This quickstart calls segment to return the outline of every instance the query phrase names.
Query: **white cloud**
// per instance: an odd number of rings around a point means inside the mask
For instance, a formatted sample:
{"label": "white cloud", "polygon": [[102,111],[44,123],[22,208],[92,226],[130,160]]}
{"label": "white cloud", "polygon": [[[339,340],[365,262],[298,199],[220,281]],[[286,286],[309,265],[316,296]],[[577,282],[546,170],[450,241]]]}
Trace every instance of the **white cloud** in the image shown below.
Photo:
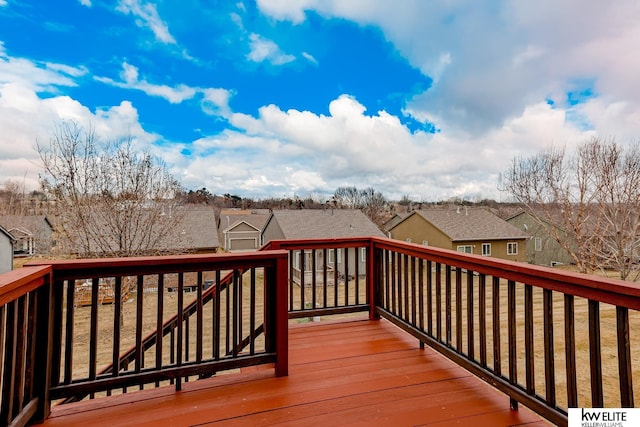
{"label": "white cloud", "polygon": [[232,94],[229,90],[218,88],[208,88],[202,90],[203,96],[201,103],[202,108],[205,113],[212,115],[216,115],[224,117],[228,117],[230,114],[230,110],[228,104]]}
{"label": "white cloud", "polygon": [[92,5],[92,1],[90,0],[78,0],[80,4],[87,7],[91,7]]}
{"label": "white cloud", "polygon": [[530,107],[521,115],[482,135],[473,135],[460,130],[436,134],[409,131],[398,118],[382,111],[370,115],[355,98],[344,95],[331,102],[328,115],[295,110],[284,111],[273,105],[262,107],[257,117],[235,112],[229,120],[237,131],[227,130],[220,135],[195,141],[189,147],[194,155],[193,161],[179,156],[180,146],[172,149],[177,166],[174,171],[188,188],[204,186],[213,191],[236,191],[248,196],[259,197],[278,195],[308,194],[313,192],[332,193],[338,186],[353,185],[364,188],[371,186],[391,197],[399,198],[405,193],[417,200],[452,196],[497,197],[497,181],[499,174],[507,168],[514,152],[531,153],[538,151],[542,140],[547,145],[555,141],[561,144],[582,140],[591,134],[566,125],[564,111],[555,110],[543,102]]}
{"label": "white cloud", "polygon": [[158,40],[166,44],[175,44],[176,41],[169,31],[168,26],[160,17],[155,4],[141,0],[120,0],[116,9],[125,14],[133,14],[136,18],[136,24],[140,27],[146,27],[150,29]]}
{"label": "white cloud", "polygon": [[150,96],[160,97],[173,104],[178,104],[195,97],[199,94],[202,96],[201,105],[203,111],[208,114],[225,117],[229,115],[229,110],[228,103],[231,96],[232,92],[226,89],[218,88],[207,88],[193,87],[183,84],[172,86],[150,83],[145,79],[140,77],[139,68],[124,61],[120,75],[121,80],[117,81],[111,78],[98,76],[94,77],[95,80],[106,84],[125,89],[138,90]]}
{"label": "white cloud", "polygon": [[290,20],[295,23],[299,23],[305,21],[305,10],[311,8],[312,6],[316,7],[318,6],[318,2],[314,0],[257,0],[258,7],[265,13],[277,19],[284,20]]}
{"label": "white cloud", "polygon": [[276,43],[261,36],[255,33],[250,35],[250,53],[246,55],[248,59],[254,62],[260,63],[261,62],[268,62],[274,65],[282,65],[296,60],[295,56],[282,52]]}
{"label": "white cloud", "polygon": [[310,62],[315,65],[317,65],[319,64],[315,57],[310,54],[306,52],[302,52],[302,56]]}
{"label": "white cloud", "polygon": [[0,84],[0,127],[3,131],[0,137],[0,184],[9,179],[24,182],[27,189],[38,188],[38,175],[42,172],[40,159],[35,144],[47,144],[56,124],[63,120],[74,120],[86,128],[93,127],[101,137],[107,139],[111,138],[134,137],[138,143],[147,146],[157,138],[143,130],[138,120],[137,111],[125,100],[119,105],[102,109],[94,113],[77,101],[67,96],[40,98],[32,88],[13,83]]}
{"label": "white cloud", "polygon": [[0,0],[0,7],[8,6],[6,5],[8,4],[7,0]]}
{"label": "white cloud", "polygon": [[123,68],[120,74],[122,81],[116,81],[110,78],[104,77],[94,77],[98,81],[122,88],[139,90],[151,96],[155,96],[163,98],[172,104],[180,103],[195,96],[198,90],[183,84],[179,84],[175,86],[161,85],[153,84],[144,79],[140,79],[138,68],[125,62],[122,65]]}
{"label": "white cloud", "polygon": [[[136,143],[148,148],[158,137],[143,130],[139,122],[137,111],[128,101],[123,101],[118,105],[100,109],[95,112],[68,96],[50,96],[56,94],[60,86],[76,86],[74,79],[83,76],[88,70],[62,64],[40,63],[26,59],[9,57],[0,42],[0,130],[0,185],[9,179],[24,183],[28,190],[38,188],[38,176],[41,172],[41,162],[36,148],[37,144],[47,144],[56,124],[63,120],[73,120],[85,127],[93,127],[102,138],[108,139],[112,138],[133,137]],[[40,95],[42,91],[47,92],[45,96]]]}
{"label": "white cloud", "polygon": [[489,7],[484,3],[471,0],[448,2],[426,2],[418,0],[407,0],[402,7],[385,0],[324,1],[316,0],[259,0],[257,4],[262,12],[272,18],[300,23],[305,19],[305,13],[312,10],[325,17],[351,20],[359,24],[378,26],[407,60],[437,82],[424,94],[414,98],[408,105],[417,115],[447,117],[450,125],[476,132],[485,132],[522,113],[526,108],[552,95],[561,103],[571,82],[577,79],[594,79],[596,92],[610,96],[609,102],[622,102],[629,108],[640,110],[640,80],[635,77],[640,73],[640,56],[632,54],[640,37],[640,7],[634,2],[603,3],[596,0],[583,0],[524,2],[502,2]]}
{"label": "white cloud", "polygon": [[83,67],[74,67],[62,64],[32,61],[24,58],[9,57],[1,41],[0,44],[0,85],[4,83],[14,83],[29,87],[38,92],[46,91],[51,92],[56,92],[58,86],[76,86],[75,78],[85,75],[88,71]]}

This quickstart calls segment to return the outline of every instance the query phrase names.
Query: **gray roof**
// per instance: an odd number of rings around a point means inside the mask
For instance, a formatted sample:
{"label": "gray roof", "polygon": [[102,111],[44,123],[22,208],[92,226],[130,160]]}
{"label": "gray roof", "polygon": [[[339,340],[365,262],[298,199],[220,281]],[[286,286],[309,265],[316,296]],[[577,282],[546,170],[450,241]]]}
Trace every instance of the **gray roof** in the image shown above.
{"label": "gray roof", "polygon": [[[178,208],[168,215],[170,225],[162,231],[162,235],[154,247],[145,247],[142,252],[166,251],[178,253],[185,251],[208,251],[217,249],[220,245],[217,231],[215,211],[211,208],[194,208],[186,206]],[[92,252],[96,254],[104,254],[117,250],[116,236],[109,234],[109,226],[94,226],[101,231],[102,242],[93,239],[89,242]],[[95,217],[94,224],[104,224],[104,218]],[[140,243],[141,235],[134,235],[136,246]],[[145,215],[153,215],[154,211],[148,211]],[[74,245],[74,249],[80,248],[80,245]],[[159,223],[155,225],[160,230]]]}
{"label": "gray roof", "polygon": [[359,210],[331,209],[306,210],[274,210],[267,224],[271,221],[276,220],[280,227],[286,239],[334,238],[367,236],[384,237],[384,235],[376,225],[363,213]]}
{"label": "gray roof", "polygon": [[460,207],[456,209],[434,209],[414,211],[414,214],[420,215],[449,237],[454,241],[483,240],[510,240],[525,239],[529,236],[516,227],[488,211],[481,208],[472,208]]}
{"label": "gray roof", "polygon": [[1,225],[8,230],[15,228],[31,234],[35,234],[40,230],[47,226],[51,229],[53,229],[52,223],[49,220],[49,218],[43,215],[0,215],[0,225]]}
{"label": "gray roof", "polygon": [[15,237],[7,230],[0,225],[0,233],[5,234],[9,239],[12,243],[16,241]]}
{"label": "gray roof", "polygon": [[[199,209],[179,208],[180,221],[177,227],[184,238],[180,239],[183,249],[193,249],[216,248],[220,246],[218,236],[216,224],[215,213],[213,209]],[[171,243],[167,243],[167,247],[171,247]]]}

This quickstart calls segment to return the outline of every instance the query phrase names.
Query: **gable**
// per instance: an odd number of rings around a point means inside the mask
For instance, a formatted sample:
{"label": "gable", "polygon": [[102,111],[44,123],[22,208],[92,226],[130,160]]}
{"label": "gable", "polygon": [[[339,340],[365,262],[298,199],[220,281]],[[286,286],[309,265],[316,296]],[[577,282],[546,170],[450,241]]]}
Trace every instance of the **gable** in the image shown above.
{"label": "gable", "polygon": [[256,232],[260,231],[259,229],[252,225],[244,221],[241,221],[231,225],[232,226],[228,228],[224,231],[229,233],[236,232]]}

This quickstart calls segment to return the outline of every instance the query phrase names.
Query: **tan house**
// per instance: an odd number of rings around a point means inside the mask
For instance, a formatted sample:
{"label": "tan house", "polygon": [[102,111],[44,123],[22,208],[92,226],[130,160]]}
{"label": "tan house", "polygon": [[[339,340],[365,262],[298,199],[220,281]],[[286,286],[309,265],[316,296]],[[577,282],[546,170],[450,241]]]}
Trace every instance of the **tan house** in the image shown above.
{"label": "tan house", "polygon": [[269,209],[245,210],[232,210],[222,210],[219,216],[221,232],[221,239],[225,250],[230,252],[253,251],[258,249],[261,244],[261,232],[270,214]]}
{"label": "tan house", "polygon": [[[272,240],[309,239],[321,239],[328,240],[333,238],[374,236],[379,237],[385,237],[379,228],[360,210],[342,209],[304,210],[273,210],[262,231],[262,244],[267,243]],[[345,259],[348,259],[348,275],[354,275],[356,260],[358,260],[358,271],[364,274],[366,266],[367,253],[365,248],[360,248],[356,251],[352,248],[345,253],[345,249],[330,249],[327,253],[327,260],[324,259],[324,252],[320,250],[315,252],[316,275],[321,272],[326,261],[328,272],[338,270],[341,275],[345,276]],[[313,256],[312,251],[295,251],[292,261],[293,265],[294,280],[299,281],[303,270],[305,271],[305,283],[310,283],[312,274]]]}
{"label": "tan house", "polygon": [[422,210],[416,210],[389,230],[391,238],[424,245],[454,250],[462,252],[516,261],[526,261],[526,244],[528,235],[487,210],[480,208],[457,207]]}

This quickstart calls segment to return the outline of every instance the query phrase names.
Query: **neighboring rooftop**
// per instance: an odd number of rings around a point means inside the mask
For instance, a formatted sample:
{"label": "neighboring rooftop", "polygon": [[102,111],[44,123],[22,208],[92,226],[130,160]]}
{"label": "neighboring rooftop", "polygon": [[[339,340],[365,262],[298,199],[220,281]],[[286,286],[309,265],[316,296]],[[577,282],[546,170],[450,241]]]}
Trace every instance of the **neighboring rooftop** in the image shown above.
{"label": "neighboring rooftop", "polygon": [[256,210],[222,210],[220,213],[220,228],[224,230],[230,229],[242,222],[244,222],[252,226],[258,230],[262,229],[269,217],[270,213],[268,209],[260,209]]}
{"label": "neighboring rooftop", "polygon": [[[215,213],[213,209],[199,208],[185,208],[180,210],[180,222],[177,227],[184,238],[180,240],[183,245],[182,249],[208,250],[212,250],[220,246],[217,231]],[[170,247],[171,243],[167,242],[167,247]]]}
{"label": "neighboring rooftop", "polygon": [[452,239],[452,241],[520,239],[524,239],[529,236],[516,227],[488,211],[481,208],[458,207],[454,209],[438,209],[418,210],[413,213],[421,216]]}
{"label": "neighboring rooftop", "polygon": [[363,213],[359,210],[341,209],[304,210],[274,210],[265,227],[272,221],[276,220],[286,239],[334,238],[343,237],[370,236],[385,237],[378,227]]}

